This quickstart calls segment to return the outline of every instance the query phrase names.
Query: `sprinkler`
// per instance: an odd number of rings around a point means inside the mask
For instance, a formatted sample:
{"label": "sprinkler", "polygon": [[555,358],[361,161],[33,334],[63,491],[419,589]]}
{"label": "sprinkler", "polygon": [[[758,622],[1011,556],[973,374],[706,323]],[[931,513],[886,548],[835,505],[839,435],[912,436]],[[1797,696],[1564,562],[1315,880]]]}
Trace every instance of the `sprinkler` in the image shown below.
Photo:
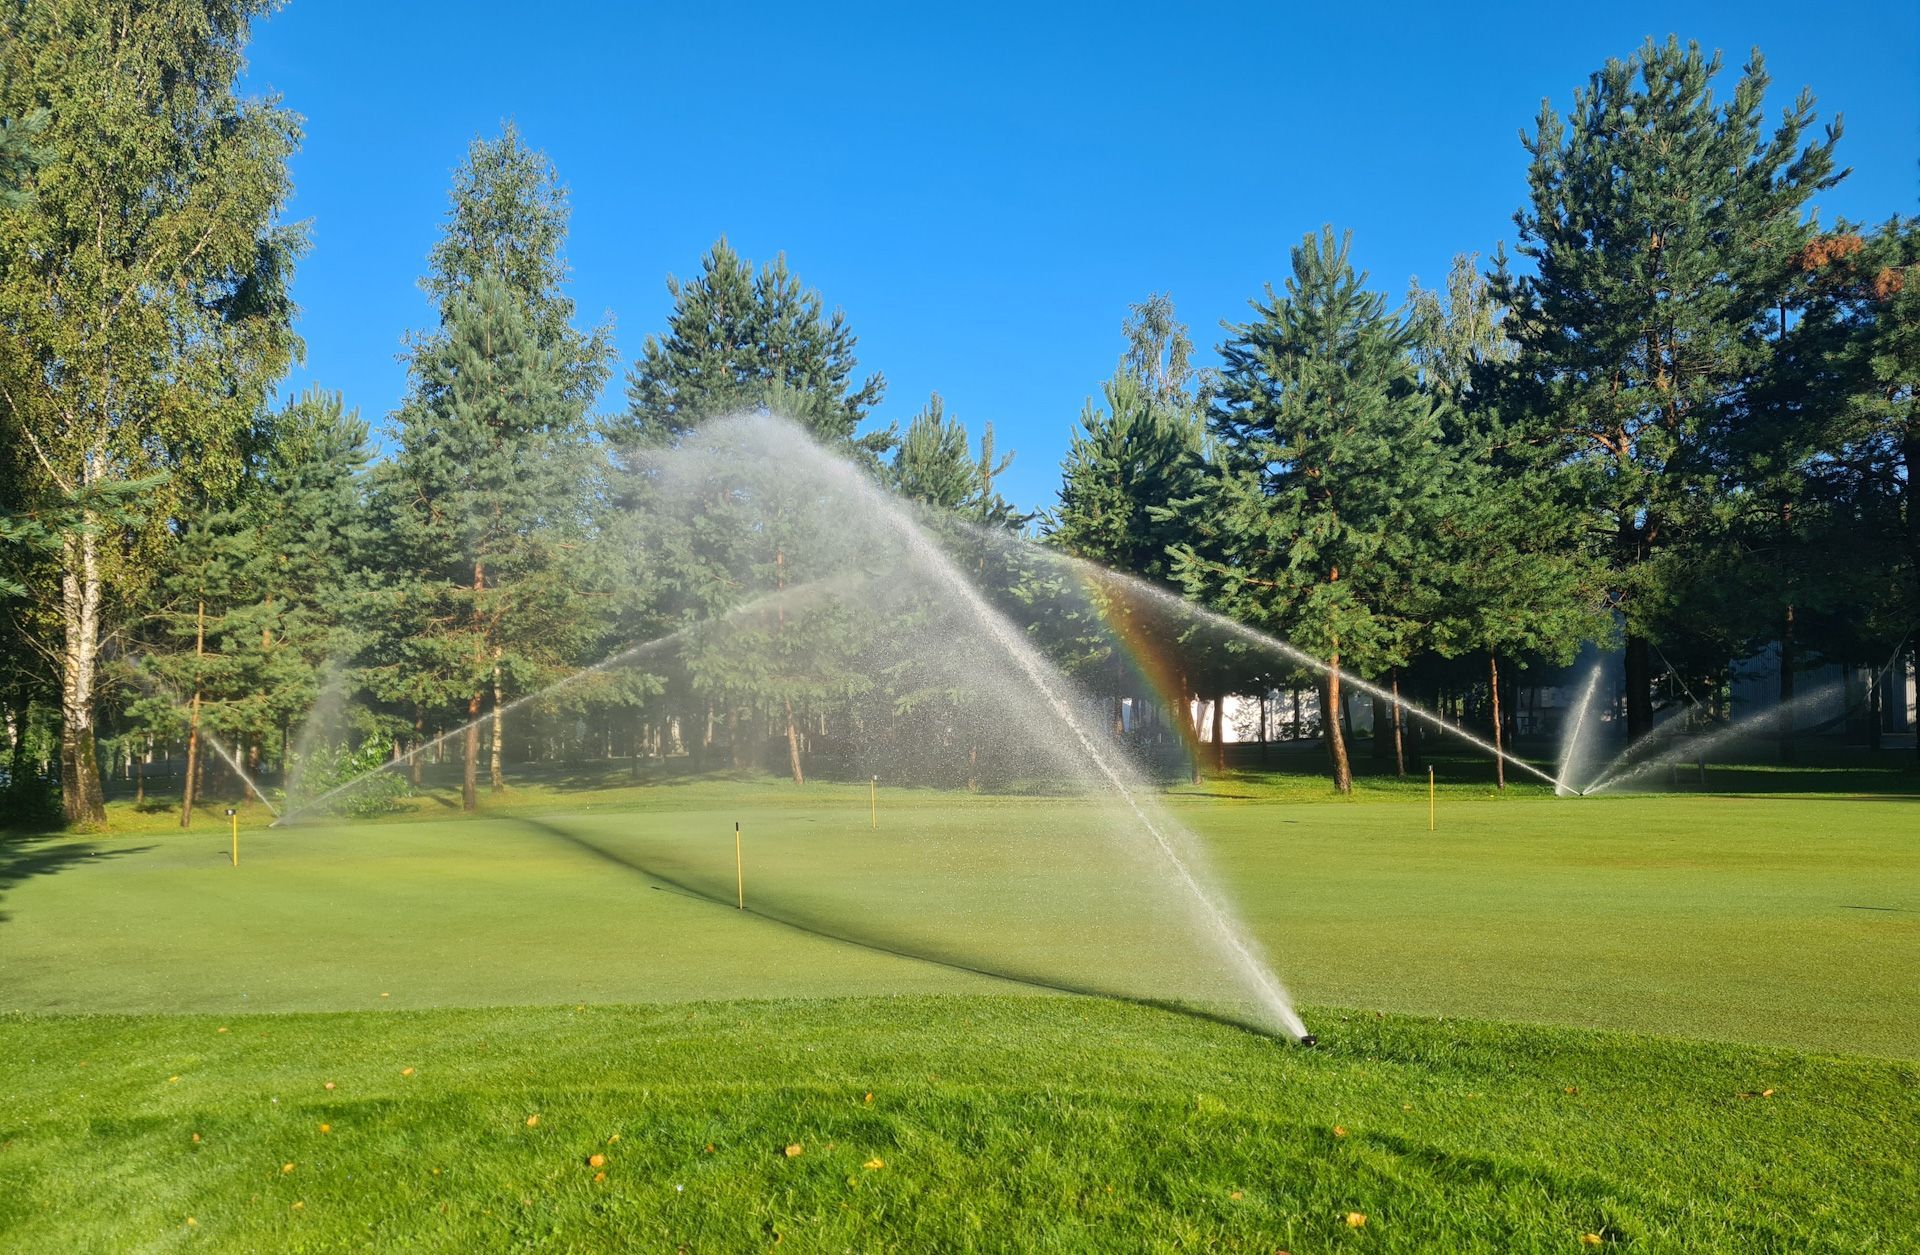
{"label": "sprinkler", "polygon": [[1310,1034],[1304,1034],[1298,1038],[1297,1044],[1302,1047],[1309,1048],[1317,1046],[1317,1036]]}

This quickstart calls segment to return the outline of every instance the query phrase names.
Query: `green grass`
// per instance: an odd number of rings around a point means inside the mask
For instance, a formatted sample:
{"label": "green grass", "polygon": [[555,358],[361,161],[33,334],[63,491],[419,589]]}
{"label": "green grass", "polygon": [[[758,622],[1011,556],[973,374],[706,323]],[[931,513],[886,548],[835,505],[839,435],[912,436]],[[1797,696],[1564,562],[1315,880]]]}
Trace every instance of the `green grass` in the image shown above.
{"label": "green grass", "polygon": [[[881,831],[869,833],[865,789],[759,780],[695,780],[605,793],[536,788],[512,792],[482,819],[243,830],[241,867],[229,869],[225,821],[93,839],[17,839],[0,847],[0,1011],[220,1012],[1011,991],[1007,977],[1148,997],[1231,996],[1209,980],[1213,961],[1132,886],[1157,874],[1109,875],[1117,860],[1084,861],[1083,844],[1109,817],[1077,802],[883,789]],[[1281,976],[1305,1003],[1606,1028],[1912,1058],[1920,1055],[1920,806],[1911,798],[1692,796],[1482,799],[1465,790],[1441,800],[1438,832],[1427,833],[1425,799],[1345,803],[1172,796],[1170,808],[1205,839],[1223,882]],[[750,913],[735,912],[732,826],[745,824]]]}
{"label": "green grass", "polygon": [[1913,1066],[1583,1032],[1321,1013],[1329,1044],[1300,1052],[1231,1028],[1111,1001],[972,997],[251,1017],[0,1018],[14,1101],[0,1129],[0,1239],[18,1250],[162,1248],[180,1244],[277,1251],[341,1249],[790,1250],[1580,1250],[1582,1233],[1630,1250],[1912,1250],[1920,1173],[1910,1152],[1920,1095]]}
{"label": "green grass", "polygon": [[[1316,782],[1247,771],[1168,792],[1168,807],[1200,835],[1223,884],[1326,1044],[1307,1052],[1154,1002],[1232,1009],[1213,958],[1100,836],[1111,818],[1075,800],[882,789],[880,831],[869,831],[864,787],[721,778],[627,781],[579,768],[489,799],[485,817],[449,819],[444,787],[388,822],[265,830],[249,808],[236,869],[218,806],[188,831],[117,805],[106,835],[0,839],[0,1052],[12,1075],[0,1122],[0,1246],[15,1250],[153,1248],[188,1241],[232,1249],[503,1248],[782,1249],[1579,1249],[1582,1233],[1631,1250],[1920,1248],[1920,1178],[1911,1149],[1920,1096],[1920,808],[1884,780],[1834,767],[1832,797],[1781,795],[1734,774],[1736,792],[1562,800],[1466,778],[1441,791],[1438,832],[1427,833],[1424,790],[1372,781],[1353,802],[1330,801]],[[734,910],[733,821],[744,824],[749,912]],[[1136,1000],[1048,997],[1066,989]]]}

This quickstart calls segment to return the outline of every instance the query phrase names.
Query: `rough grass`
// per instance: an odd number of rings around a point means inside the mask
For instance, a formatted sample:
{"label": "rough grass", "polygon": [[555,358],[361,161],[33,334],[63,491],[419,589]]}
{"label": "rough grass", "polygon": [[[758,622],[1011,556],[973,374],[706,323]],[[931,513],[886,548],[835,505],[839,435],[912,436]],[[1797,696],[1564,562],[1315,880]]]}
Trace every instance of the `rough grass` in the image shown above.
{"label": "rough grass", "polygon": [[11,1100],[0,1131],[0,1242],[15,1250],[166,1249],[185,1242],[223,1249],[620,1250],[1224,1250],[1573,1251],[1592,1233],[1610,1250],[1902,1250],[1920,1240],[1920,1172],[1910,1151],[1920,1095],[1913,1065],[1575,1031],[1319,1012],[1325,1045],[1309,1052],[1173,1013],[1091,999],[949,997],[324,1015],[0,1018]]}

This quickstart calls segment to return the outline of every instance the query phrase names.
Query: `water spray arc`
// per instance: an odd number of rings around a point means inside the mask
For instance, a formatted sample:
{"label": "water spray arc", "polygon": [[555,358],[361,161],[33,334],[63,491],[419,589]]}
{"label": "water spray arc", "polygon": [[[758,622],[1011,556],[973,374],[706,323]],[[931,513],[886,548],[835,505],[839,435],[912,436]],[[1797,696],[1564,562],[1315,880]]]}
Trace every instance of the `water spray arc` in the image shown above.
{"label": "water spray arc", "polygon": [[1578,755],[1585,744],[1584,735],[1602,677],[1602,666],[1597,661],[1593,666],[1575,709],[1575,716],[1563,745],[1558,764],[1560,781],[1556,786],[1556,796],[1580,796],[1586,791],[1569,783],[1580,761]]}
{"label": "water spray arc", "polygon": [[[1679,739],[1685,721],[1676,715],[1640,742],[1627,746],[1597,773],[1598,781],[1580,791],[1585,796],[1616,788],[1664,767],[1674,766],[1692,760],[1704,765],[1708,754],[1749,734],[1766,735],[1768,720],[1776,723],[1831,697],[1842,681],[1802,693],[1790,701],[1757,711],[1692,742]],[[1866,688],[1869,701],[1890,670],[1901,662],[1911,632],[1901,640],[1885,664],[1873,672]],[[1688,690],[1689,698],[1697,708],[1699,704]],[[1660,744],[1675,739],[1679,744]]]}
{"label": "water spray arc", "polygon": [[[1294,1010],[1291,999],[1214,894],[1204,887],[1175,842],[1168,819],[1152,815],[1103,738],[1095,734],[1061,690],[1034,646],[968,582],[951,559],[895,500],[883,495],[871,485],[860,481],[856,489],[868,495],[873,509],[893,528],[915,562],[969,610],[976,623],[1009,657],[1077,743],[1084,758],[1093,765],[1147,835],[1200,910],[1218,944],[1296,1041],[1310,1046],[1315,1040]],[[843,464],[829,463],[836,474],[851,474]]]}
{"label": "water spray arc", "polygon": [[481,728],[519,708],[572,687],[602,672],[640,659],[685,640],[699,628],[815,595],[834,581],[817,581],[754,600],[707,623],[692,624],[667,634],[625,648],[541,688],[521,696],[429,740],[279,815],[271,826],[278,826],[344,795],[382,773],[410,764],[417,758],[473,728]]}
{"label": "water spray arc", "polygon": [[1556,787],[1564,787],[1560,778],[1446,721],[1442,717],[1379,686],[1332,664],[1286,641],[1195,604],[1139,578],[1082,559],[1048,551],[1047,556],[1054,561],[1067,564],[1090,579],[1116,585],[1176,613],[1229,634],[1259,650],[1277,654],[1294,663],[1324,675],[1337,675],[1343,685],[1348,685],[1378,700],[1396,703],[1406,713]]}
{"label": "water spray arc", "polygon": [[[224,760],[255,797],[279,820],[281,814],[258,783],[244,768],[237,757],[218,737],[205,727],[199,727],[197,735]],[[185,706],[179,695],[146,669],[145,659],[129,656],[132,673],[137,681],[150,692],[162,697],[177,707]]]}

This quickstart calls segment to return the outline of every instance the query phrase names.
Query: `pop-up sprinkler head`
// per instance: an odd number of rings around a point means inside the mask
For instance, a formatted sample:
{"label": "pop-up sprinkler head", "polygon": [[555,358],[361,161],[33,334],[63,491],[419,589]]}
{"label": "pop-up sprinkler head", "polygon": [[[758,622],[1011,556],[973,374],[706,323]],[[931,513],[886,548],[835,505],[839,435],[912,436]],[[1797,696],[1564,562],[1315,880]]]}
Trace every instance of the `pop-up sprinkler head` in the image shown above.
{"label": "pop-up sprinkler head", "polygon": [[1312,1034],[1304,1034],[1298,1040],[1298,1046],[1310,1048],[1317,1045],[1317,1037]]}

